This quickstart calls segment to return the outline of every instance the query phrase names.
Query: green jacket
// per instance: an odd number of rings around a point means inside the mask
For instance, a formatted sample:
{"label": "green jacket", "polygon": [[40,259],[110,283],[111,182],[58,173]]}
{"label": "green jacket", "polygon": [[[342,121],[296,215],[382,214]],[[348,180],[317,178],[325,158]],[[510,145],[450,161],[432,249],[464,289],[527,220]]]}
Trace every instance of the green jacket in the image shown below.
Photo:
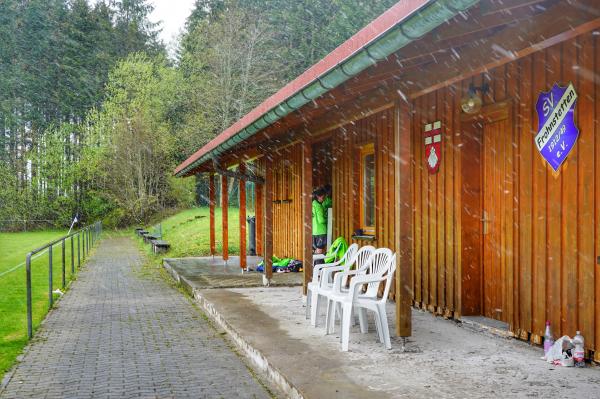
{"label": "green jacket", "polygon": [[343,237],[338,237],[331,245],[327,252],[325,255],[324,263],[332,263],[336,261],[341,259],[345,254],[348,249],[348,245]]}
{"label": "green jacket", "polygon": [[316,200],[312,200],[312,229],[313,227],[312,235],[327,235],[327,222],[325,209],[322,204]]}
{"label": "green jacket", "polygon": [[325,209],[332,208],[332,198],[330,196],[326,196],[322,204]]}

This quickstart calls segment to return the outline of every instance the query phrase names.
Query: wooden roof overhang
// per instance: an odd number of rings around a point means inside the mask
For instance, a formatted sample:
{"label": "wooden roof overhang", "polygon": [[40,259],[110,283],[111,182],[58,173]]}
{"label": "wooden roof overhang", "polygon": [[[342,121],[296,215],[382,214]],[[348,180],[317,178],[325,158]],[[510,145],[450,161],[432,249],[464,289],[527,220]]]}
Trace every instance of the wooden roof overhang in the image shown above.
{"label": "wooden roof overhang", "polygon": [[407,101],[479,74],[585,32],[600,29],[600,12],[594,0],[561,1],[557,0],[484,0],[448,20],[419,39],[414,41],[317,98],[259,130],[255,134],[218,154],[210,154],[214,149],[214,143],[227,139],[233,126],[200,150],[176,169],[176,176],[187,176],[203,172],[214,171],[213,162],[197,162],[203,157],[218,156],[220,164],[225,166],[254,159],[265,153],[307,137],[317,137],[336,127],[389,107],[400,98]]}

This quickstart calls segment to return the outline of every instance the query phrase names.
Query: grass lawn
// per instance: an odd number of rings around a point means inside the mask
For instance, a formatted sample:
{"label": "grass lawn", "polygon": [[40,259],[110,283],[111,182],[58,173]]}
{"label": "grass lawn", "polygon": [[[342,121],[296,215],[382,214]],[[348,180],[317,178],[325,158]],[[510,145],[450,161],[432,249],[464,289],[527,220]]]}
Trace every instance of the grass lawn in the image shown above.
{"label": "grass lawn", "polygon": [[[8,370],[27,342],[26,299],[25,270],[24,265],[0,277],[0,375]],[[56,239],[65,234],[65,231],[47,231],[16,233],[0,233],[0,275],[25,261],[25,257],[28,252]],[[32,261],[32,283],[33,317],[34,329],[38,327],[48,311],[48,251]],[[53,248],[53,290],[62,288],[62,249],[60,244]],[[70,255],[71,251],[70,241],[67,241],[65,249],[66,257],[66,278],[68,283],[71,279]],[[77,239],[74,243],[75,255],[77,251]],[[75,268],[78,261],[75,257]]]}
{"label": "grass lawn", "polygon": [[[209,207],[204,208],[196,208],[185,210],[165,219],[161,222],[163,239],[167,241],[171,244],[171,248],[167,254],[161,254],[160,258],[165,257],[210,256],[209,229]],[[239,255],[239,210],[236,208],[228,208],[228,227],[229,234],[228,239],[230,255]],[[216,252],[221,254],[222,248],[222,239],[221,208],[215,208]],[[147,230],[152,231],[154,226],[146,226]],[[148,244],[146,247],[149,254],[151,249]]]}

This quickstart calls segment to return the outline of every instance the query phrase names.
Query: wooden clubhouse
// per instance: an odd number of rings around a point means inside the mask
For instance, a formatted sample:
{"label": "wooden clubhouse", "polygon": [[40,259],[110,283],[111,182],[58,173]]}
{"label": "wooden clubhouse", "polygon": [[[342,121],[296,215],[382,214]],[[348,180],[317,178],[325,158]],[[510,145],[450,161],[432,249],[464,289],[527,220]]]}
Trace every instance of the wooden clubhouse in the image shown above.
{"label": "wooden clubhouse", "polygon": [[[582,331],[590,357],[600,361],[600,51],[600,3],[592,0],[403,0],[397,4],[191,156],[175,172],[177,176],[208,174],[211,190],[211,252],[215,254],[214,175],[238,177],[256,182],[257,251],[266,258],[266,278],[271,278],[270,255],[298,258],[312,265],[310,196],[314,186],[332,184],[334,237],[343,236],[350,242],[389,247],[399,254],[393,298],[396,302],[397,335],[411,335],[411,306],[452,318],[477,315],[504,322],[516,337],[541,344],[546,320],[550,321],[556,336]],[[245,184],[240,185],[241,265],[245,266]],[[227,258],[227,198],[223,197],[223,258]],[[305,267],[305,285],[311,268]]]}

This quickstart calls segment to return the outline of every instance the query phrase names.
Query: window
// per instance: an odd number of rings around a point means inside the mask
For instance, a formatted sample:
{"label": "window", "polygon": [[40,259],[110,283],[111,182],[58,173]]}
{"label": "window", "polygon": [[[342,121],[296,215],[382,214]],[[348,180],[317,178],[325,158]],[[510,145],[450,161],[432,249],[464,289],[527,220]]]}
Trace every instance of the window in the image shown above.
{"label": "window", "polygon": [[375,205],[376,201],[375,182],[375,153],[373,144],[369,144],[360,148],[360,177],[359,181],[360,195],[360,227],[364,232],[364,234],[375,235]]}

